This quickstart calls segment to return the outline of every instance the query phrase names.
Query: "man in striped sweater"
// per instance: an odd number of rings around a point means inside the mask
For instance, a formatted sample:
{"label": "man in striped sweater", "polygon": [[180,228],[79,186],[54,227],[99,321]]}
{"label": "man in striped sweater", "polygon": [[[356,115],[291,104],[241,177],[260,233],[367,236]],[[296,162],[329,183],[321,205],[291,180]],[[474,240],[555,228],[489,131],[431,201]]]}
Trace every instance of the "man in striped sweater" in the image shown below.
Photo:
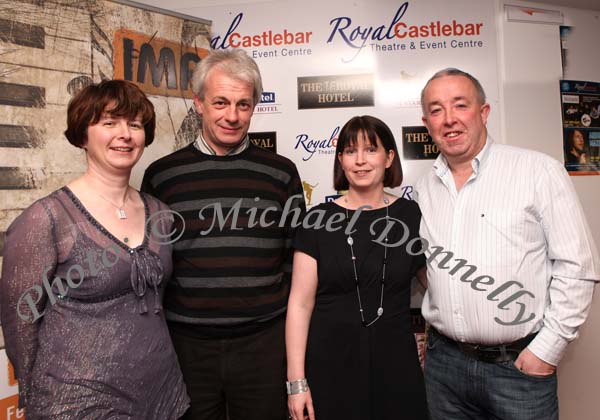
{"label": "man in striped sweater", "polygon": [[186,419],[215,420],[280,420],[286,417],[284,321],[291,276],[291,237],[305,210],[301,181],[295,166],[289,159],[251,145],[247,133],[254,108],[261,96],[262,84],[259,70],[255,62],[242,50],[213,51],[195,68],[192,80],[195,106],[202,119],[202,131],[193,143],[153,163],[145,173],[142,189],[160,199],[181,215],[186,224],[182,235],[174,244],[172,277],[167,285],[164,305],[171,334],[191,400]]}

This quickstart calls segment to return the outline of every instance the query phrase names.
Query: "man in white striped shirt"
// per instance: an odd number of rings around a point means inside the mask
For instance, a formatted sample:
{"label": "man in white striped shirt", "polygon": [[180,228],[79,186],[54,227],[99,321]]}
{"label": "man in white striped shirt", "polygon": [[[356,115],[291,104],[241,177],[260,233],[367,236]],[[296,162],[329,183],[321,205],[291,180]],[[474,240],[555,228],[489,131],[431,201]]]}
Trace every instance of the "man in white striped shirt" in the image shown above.
{"label": "man in white striped shirt", "polygon": [[578,328],[585,320],[589,310],[595,283],[600,280],[598,254],[578,199],[568,175],[560,163],[541,153],[494,143],[487,133],[486,123],[490,108],[480,83],[472,75],[456,69],[445,69],[435,74],[428,82],[422,92],[423,121],[441,153],[430,172],[416,184],[417,200],[422,211],[421,234],[428,259],[427,277],[429,285],[422,306],[423,315],[431,326],[426,357],[425,376],[432,420],[467,419],[545,420],[558,419],[556,368],[569,342],[576,338]]}

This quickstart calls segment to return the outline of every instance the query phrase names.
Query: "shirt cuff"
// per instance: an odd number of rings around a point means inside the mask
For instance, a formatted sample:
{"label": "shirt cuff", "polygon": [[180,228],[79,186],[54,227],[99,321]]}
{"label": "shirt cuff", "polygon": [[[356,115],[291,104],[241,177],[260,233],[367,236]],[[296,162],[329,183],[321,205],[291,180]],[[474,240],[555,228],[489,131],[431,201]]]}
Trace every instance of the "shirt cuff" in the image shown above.
{"label": "shirt cuff", "polygon": [[539,358],[545,362],[555,366],[557,366],[565,352],[569,342],[555,333],[547,327],[543,327],[528,346],[527,348]]}

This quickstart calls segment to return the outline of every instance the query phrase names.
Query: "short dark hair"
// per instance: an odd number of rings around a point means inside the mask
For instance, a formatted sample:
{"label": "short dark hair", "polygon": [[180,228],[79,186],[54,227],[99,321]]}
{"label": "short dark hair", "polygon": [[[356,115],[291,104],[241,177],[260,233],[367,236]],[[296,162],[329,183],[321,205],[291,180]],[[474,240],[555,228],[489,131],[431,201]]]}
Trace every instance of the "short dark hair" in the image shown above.
{"label": "short dark hair", "polygon": [[349,186],[348,180],[345,175],[338,158],[347,146],[352,146],[356,144],[360,133],[364,133],[371,145],[377,145],[377,138],[379,138],[386,151],[394,150],[394,156],[390,167],[385,169],[384,182],[384,187],[388,187],[393,188],[401,185],[403,178],[403,173],[398,151],[394,137],[390,129],[384,122],[377,118],[369,115],[352,117],[342,128],[337,141],[336,150],[336,156],[334,166],[334,189],[338,190],[347,190]]}
{"label": "short dark hair", "polygon": [[431,81],[442,77],[453,76],[459,76],[467,78],[472,83],[476,90],[477,98],[481,105],[486,104],[486,95],[484,90],[479,80],[470,74],[462,70],[455,68],[450,67],[441,70],[435,73],[427,82],[421,92],[421,97],[420,97],[423,114],[427,113],[426,112],[424,100],[426,90]]}
{"label": "short dark hair", "polygon": [[154,139],[156,119],[153,105],[139,87],[130,82],[122,80],[107,80],[96,84],[92,84],[80,90],[70,101],[67,110],[67,128],[64,133],[69,142],[75,146],[82,148],[87,138],[87,130],[89,126],[97,123],[105,111],[113,116],[134,119],[140,115],[145,134],[145,146],[150,145]]}

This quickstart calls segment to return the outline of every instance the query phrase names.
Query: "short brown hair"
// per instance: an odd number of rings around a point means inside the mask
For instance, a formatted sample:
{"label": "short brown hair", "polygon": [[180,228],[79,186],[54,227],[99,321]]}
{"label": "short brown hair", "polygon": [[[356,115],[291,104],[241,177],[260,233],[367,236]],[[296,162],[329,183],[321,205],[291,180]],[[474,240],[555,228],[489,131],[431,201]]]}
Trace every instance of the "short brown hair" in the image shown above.
{"label": "short brown hair", "polygon": [[367,115],[363,116],[356,116],[350,119],[342,128],[337,141],[336,150],[336,156],[334,166],[334,189],[338,190],[347,190],[350,186],[338,158],[347,146],[352,146],[356,144],[360,133],[364,133],[371,145],[377,145],[377,138],[379,138],[386,151],[394,150],[394,156],[390,167],[385,169],[384,182],[384,187],[388,187],[393,188],[401,185],[403,178],[403,173],[398,151],[394,137],[389,127],[381,120],[372,116]]}
{"label": "short brown hair", "polygon": [[153,105],[139,87],[130,82],[122,80],[110,80],[90,85],[80,90],[70,101],[67,110],[67,129],[64,133],[70,143],[77,147],[83,147],[86,140],[88,127],[97,123],[105,112],[117,117],[123,117],[133,120],[140,115],[145,134],[145,146],[150,145],[154,139],[156,119]]}

